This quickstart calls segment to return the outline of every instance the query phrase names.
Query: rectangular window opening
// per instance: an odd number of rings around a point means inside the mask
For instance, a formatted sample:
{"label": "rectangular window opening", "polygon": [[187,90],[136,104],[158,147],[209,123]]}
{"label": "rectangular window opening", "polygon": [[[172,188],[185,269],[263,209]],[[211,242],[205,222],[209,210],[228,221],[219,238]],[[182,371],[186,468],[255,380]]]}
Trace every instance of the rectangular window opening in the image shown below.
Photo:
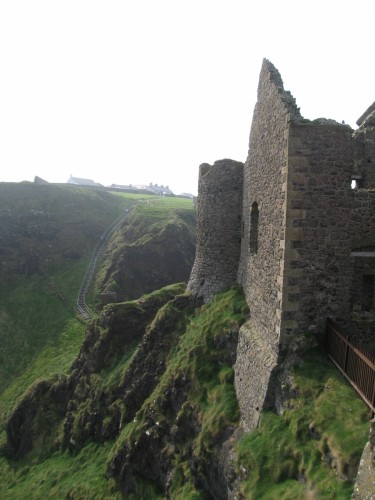
{"label": "rectangular window opening", "polygon": [[374,307],[374,295],[375,295],[374,291],[375,287],[375,275],[363,275],[362,280],[362,311],[371,311]]}

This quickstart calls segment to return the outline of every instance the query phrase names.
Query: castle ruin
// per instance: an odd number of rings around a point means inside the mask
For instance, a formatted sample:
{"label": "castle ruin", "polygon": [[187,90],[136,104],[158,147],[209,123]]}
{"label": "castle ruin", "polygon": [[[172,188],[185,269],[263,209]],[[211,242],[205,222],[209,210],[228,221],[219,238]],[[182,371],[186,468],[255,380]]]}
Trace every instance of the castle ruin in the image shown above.
{"label": "castle ruin", "polygon": [[308,335],[322,343],[328,317],[354,332],[361,341],[371,345],[375,332],[375,103],[358,119],[356,132],[347,125],[324,119],[307,120],[302,117],[292,95],[284,89],[279,72],[268,60],[264,60],[260,74],[257,103],[254,112],[250,135],[248,156],[245,164],[223,159],[212,165],[204,164],[200,166],[199,183],[197,251],[188,289],[208,302],[217,293],[237,282],[243,286],[250,311],[250,320],[241,328],[237,356],[235,383],[245,429],[250,430],[257,425],[259,414],[265,403],[274,371],[285,354],[303,336]]}

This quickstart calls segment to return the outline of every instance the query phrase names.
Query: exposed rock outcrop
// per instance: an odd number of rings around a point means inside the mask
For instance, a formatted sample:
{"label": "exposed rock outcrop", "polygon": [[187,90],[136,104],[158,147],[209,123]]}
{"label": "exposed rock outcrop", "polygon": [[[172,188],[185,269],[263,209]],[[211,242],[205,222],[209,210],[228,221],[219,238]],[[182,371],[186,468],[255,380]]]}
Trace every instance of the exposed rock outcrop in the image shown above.
{"label": "exposed rock outcrop", "polygon": [[98,283],[100,305],[134,299],[170,284],[188,280],[195,254],[195,236],[196,214],[194,210],[183,210],[172,213],[168,221],[160,221],[156,218],[146,216],[136,212],[132,213],[119,229],[110,242],[104,261],[104,272]]}
{"label": "exposed rock outcrop", "polygon": [[[118,433],[120,424],[117,400],[121,395],[126,398],[121,405],[122,411],[126,407],[126,422],[131,419],[158,379],[158,375],[165,369],[165,358],[168,348],[163,349],[161,344],[168,341],[166,336],[157,343],[156,331],[164,331],[158,320],[145,338],[146,331],[160,308],[169,301],[174,299],[184,311],[188,299],[175,299],[177,293],[182,292],[185,285],[175,285],[134,302],[107,306],[104,310],[99,321],[89,325],[86,337],[78,357],[72,366],[69,375],[53,379],[36,382],[26,393],[14,410],[7,424],[7,454],[13,458],[20,458],[35,447],[35,442],[50,433],[51,428],[64,418],[62,435],[56,439],[53,445],[76,451],[89,439],[101,441]],[[113,366],[136,342],[140,342],[144,338],[132,364],[124,387],[120,382],[116,390],[106,390],[102,384],[95,383],[95,375],[107,367]],[[148,338],[160,348],[160,352],[155,346],[151,356],[147,356],[144,350],[150,350]],[[45,427],[45,415],[52,412],[56,417],[49,426]]]}
{"label": "exposed rock outcrop", "polygon": [[[102,442],[117,439],[108,461],[107,476],[115,479],[121,490],[126,494],[136,491],[138,478],[148,481],[161,491],[167,493],[183,487],[185,479],[193,491],[201,491],[216,499],[227,499],[233,475],[230,453],[232,436],[237,426],[239,413],[235,398],[232,366],[235,361],[239,326],[247,311],[240,290],[233,290],[224,295],[225,303],[215,302],[210,306],[213,310],[201,308],[202,320],[206,326],[197,334],[193,318],[198,306],[197,299],[188,294],[178,294],[183,288],[175,285],[146,296],[137,301],[106,306],[100,320],[91,324],[79,356],[72,366],[69,374],[47,381],[41,381],[31,388],[15,409],[7,425],[7,454],[13,458],[19,458],[31,451],[36,455],[58,449],[68,450],[72,454],[76,454],[90,441]],[[228,319],[216,320],[215,306],[219,312],[224,310]],[[123,361],[132,354],[130,361]],[[43,441],[43,451],[39,446]]]}

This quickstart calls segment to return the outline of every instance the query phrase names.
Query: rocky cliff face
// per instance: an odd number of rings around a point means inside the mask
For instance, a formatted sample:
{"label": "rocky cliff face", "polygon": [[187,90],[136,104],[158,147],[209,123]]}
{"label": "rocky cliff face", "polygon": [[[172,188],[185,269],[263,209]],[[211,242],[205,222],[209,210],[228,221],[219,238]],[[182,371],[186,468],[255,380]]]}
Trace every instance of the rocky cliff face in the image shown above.
{"label": "rocky cliff face", "polygon": [[98,300],[101,306],[109,303],[135,299],[144,294],[163,287],[169,284],[187,281],[195,255],[195,238],[196,212],[192,210],[174,211],[161,220],[156,217],[148,217],[135,210],[118,230],[110,242],[104,261],[102,272],[97,280]]}
{"label": "rocky cliff face", "polygon": [[[101,443],[110,440],[117,441],[108,459],[107,476],[115,479],[124,494],[136,492],[139,476],[164,492],[178,491],[187,483],[192,491],[202,491],[214,498],[227,498],[228,480],[231,474],[224,473],[224,469],[230,469],[226,448],[238,421],[238,411],[232,383],[239,324],[243,321],[246,307],[240,292],[233,290],[204,310],[196,307],[200,305],[191,295],[183,293],[184,285],[174,285],[132,302],[105,306],[99,319],[91,324],[79,356],[67,376],[36,382],[15,409],[7,425],[7,454],[13,458],[19,458],[30,452],[37,454],[63,449],[75,454],[90,441]],[[224,313],[228,319],[219,319],[219,315]],[[203,321],[203,329],[194,324]]]}
{"label": "rocky cliff face", "polygon": [[[63,431],[56,444],[75,452],[90,438],[102,441],[114,432],[118,434],[120,422],[117,405],[111,406],[117,399],[116,395],[95,381],[94,375],[109,367],[117,364],[126,353],[134,353],[134,342],[140,342],[159,309],[183,290],[185,286],[175,286],[140,301],[108,306],[103,310],[100,320],[93,322],[89,327],[80,354],[72,366],[69,375],[38,382],[34,384],[14,411],[7,425],[7,453],[14,458],[19,458],[36,447],[34,441],[50,431],[39,423],[46,411],[54,411],[60,418],[64,417]],[[144,371],[144,366],[140,366],[139,358],[146,362],[139,353],[138,357],[132,365],[131,373],[138,373],[132,376],[128,389],[124,391],[128,400],[134,404],[126,404],[128,419],[132,419],[139,406],[136,402],[136,398],[145,399],[152,387],[146,383],[139,393],[138,389],[145,376],[153,374],[153,369]],[[103,421],[110,415],[111,425],[103,426]]]}
{"label": "rocky cliff face", "polygon": [[374,498],[375,484],[375,423],[373,420],[370,432],[369,439],[363,451],[356,479],[352,498],[358,500],[370,500]]}

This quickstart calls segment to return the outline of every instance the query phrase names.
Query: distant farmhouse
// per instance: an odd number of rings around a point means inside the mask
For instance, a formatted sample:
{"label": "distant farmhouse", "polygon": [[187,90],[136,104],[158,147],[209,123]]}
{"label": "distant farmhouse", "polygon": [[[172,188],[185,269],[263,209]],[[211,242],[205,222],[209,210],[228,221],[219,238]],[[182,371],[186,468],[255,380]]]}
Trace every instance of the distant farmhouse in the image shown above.
{"label": "distant farmhouse", "polygon": [[174,196],[174,193],[170,190],[169,186],[160,185],[151,183],[148,185],[124,185],[112,184],[109,188],[116,189],[131,192],[141,193],[154,194],[161,196]]}
{"label": "distant farmhouse", "polygon": [[68,184],[72,184],[82,186],[89,186],[102,187],[102,185],[93,181],[94,180],[81,178],[74,177],[71,175],[67,182]]}

